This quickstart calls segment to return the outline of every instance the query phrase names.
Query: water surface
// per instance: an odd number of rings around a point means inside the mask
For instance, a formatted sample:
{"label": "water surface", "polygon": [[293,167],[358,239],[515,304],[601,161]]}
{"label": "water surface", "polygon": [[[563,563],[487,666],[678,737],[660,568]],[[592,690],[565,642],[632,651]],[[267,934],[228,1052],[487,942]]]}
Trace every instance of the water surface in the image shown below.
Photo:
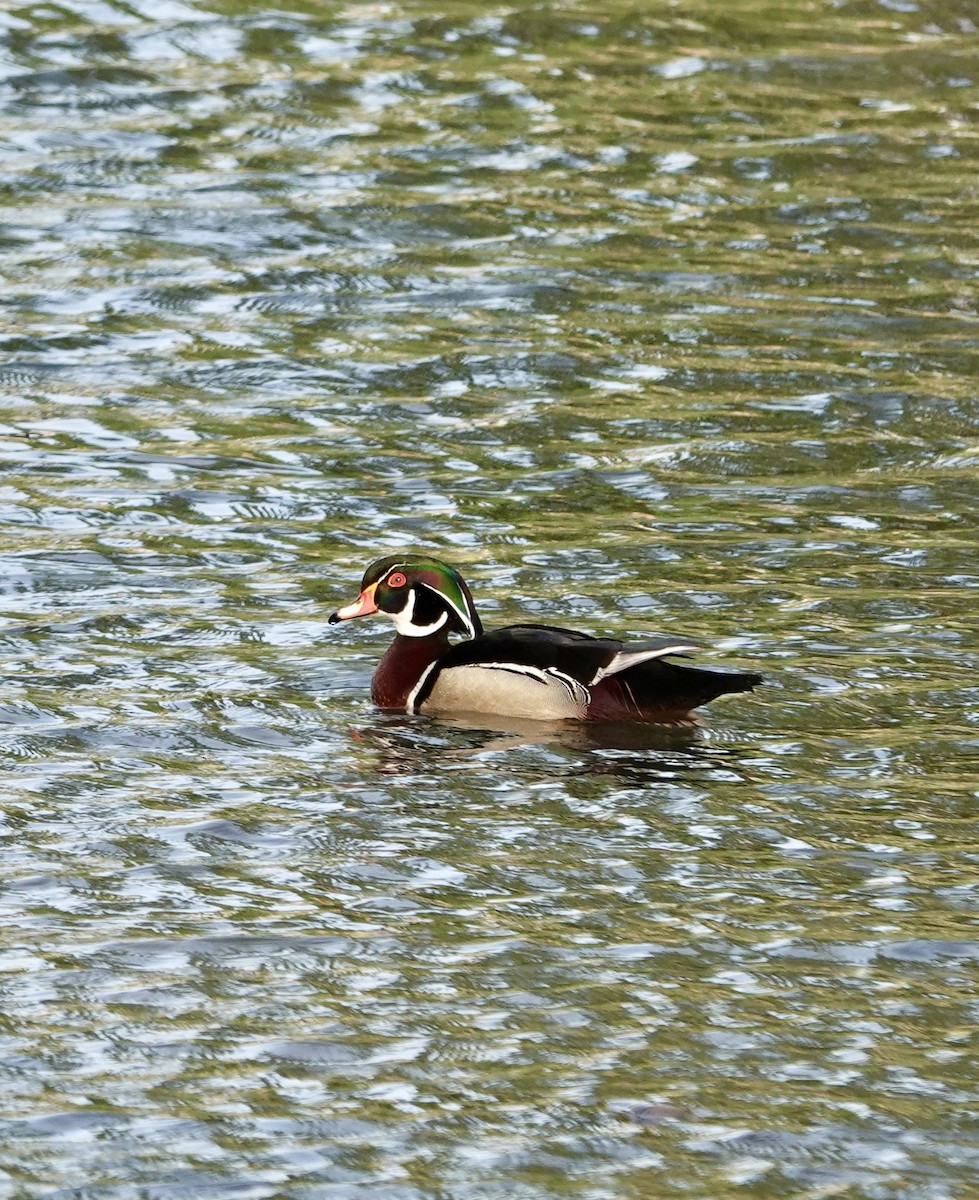
{"label": "water surface", "polygon": [[[70,2],[6,8],[0,74],[2,746],[5,758],[0,953],[0,1196],[135,1198],[646,1199],[651,1196],[967,1200],[977,1179],[977,601],[976,12],[967,2],[666,5],[367,4]],[[715,704],[701,734],[465,726],[379,714],[368,703],[369,676],[391,633],[378,623],[325,624],[372,559],[410,545],[449,558],[466,573],[486,621],[553,620],[620,637],[691,635],[713,648],[703,661],[765,672],[766,688]]]}

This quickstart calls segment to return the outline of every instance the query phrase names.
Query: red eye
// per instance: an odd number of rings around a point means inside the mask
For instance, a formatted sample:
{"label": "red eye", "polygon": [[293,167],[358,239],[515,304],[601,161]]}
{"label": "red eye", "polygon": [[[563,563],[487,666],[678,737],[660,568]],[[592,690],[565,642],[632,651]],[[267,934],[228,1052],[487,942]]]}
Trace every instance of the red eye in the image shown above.
{"label": "red eye", "polygon": [[387,584],[392,587],[398,588],[404,586],[407,582],[406,576],[401,571],[396,571],[389,576],[387,580]]}

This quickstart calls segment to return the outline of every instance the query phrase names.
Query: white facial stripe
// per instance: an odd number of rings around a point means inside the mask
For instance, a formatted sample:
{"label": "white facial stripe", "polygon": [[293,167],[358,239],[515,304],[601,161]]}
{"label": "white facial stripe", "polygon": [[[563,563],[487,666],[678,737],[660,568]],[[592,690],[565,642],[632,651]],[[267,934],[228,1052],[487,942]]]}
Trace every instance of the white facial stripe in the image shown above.
{"label": "white facial stripe", "polygon": [[428,584],[421,584],[436,595],[456,613],[462,621],[466,628],[470,638],[475,637],[475,632],[469,612],[460,609],[451,599],[442,592]]}
{"label": "white facial stripe", "polygon": [[[408,636],[422,636],[440,629],[447,619],[447,614],[430,626],[409,628],[414,607],[415,593],[414,588],[420,586],[425,587],[456,613],[463,624],[470,638],[475,638],[476,634],[472,618],[467,609],[462,609],[447,595],[431,584],[419,583],[412,586],[408,606],[399,614],[392,614],[397,631]],[[408,569],[408,565],[395,563],[379,582],[379,586],[389,580],[392,574],[400,571],[403,575]]]}
{"label": "white facial stripe", "polygon": [[[395,624],[398,632],[411,636],[425,636],[434,633],[443,627],[448,622],[448,615],[443,612],[436,621],[426,626],[420,626],[409,623],[405,628],[402,628],[396,616]],[[398,616],[403,616],[403,614],[398,614]]]}
{"label": "white facial stripe", "polygon": [[408,602],[400,612],[390,613],[396,629],[398,633],[404,636],[422,637],[436,632],[446,624],[448,619],[448,614],[444,612],[440,614],[438,620],[427,626],[419,626],[413,623],[413,616],[415,604],[415,592],[413,588],[408,594]]}

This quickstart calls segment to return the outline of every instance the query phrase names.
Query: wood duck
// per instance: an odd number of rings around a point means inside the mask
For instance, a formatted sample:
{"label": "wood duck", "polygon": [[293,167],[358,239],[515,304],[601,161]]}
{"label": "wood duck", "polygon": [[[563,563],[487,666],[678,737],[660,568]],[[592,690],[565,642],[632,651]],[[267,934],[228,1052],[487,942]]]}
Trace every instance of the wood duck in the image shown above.
{"label": "wood duck", "polygon": [[[485,633],[468,587],[454,567],[430,557],[400,555],[379,559],[366,570],[358,599],[330,615],[330,624],[379,612],[392,618],[397,634],[373,674],[371,696],[378,707],[430,715],[468,713],[501,714],[512,718],[550,720],[633,720],[672,724],[697,722],[693,709],[721,695],[749,691],[763,681],[759,674],[714,671],[665,661],[667,656],[683,656],[699,647],[681,638],[659,638],[631,645],[549,625],[520,623]],[[461,635],[465,640],[450,644],[451,634]]]}

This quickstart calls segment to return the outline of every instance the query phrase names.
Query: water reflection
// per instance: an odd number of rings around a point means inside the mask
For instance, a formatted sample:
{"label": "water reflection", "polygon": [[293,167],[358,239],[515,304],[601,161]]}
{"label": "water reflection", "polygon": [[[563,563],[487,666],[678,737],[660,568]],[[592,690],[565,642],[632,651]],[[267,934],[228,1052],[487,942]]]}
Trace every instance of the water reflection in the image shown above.
{"label": "water reflection", "polygon": [[702,728],[623,722],[534,721],[479,714],[434,718],[379,713],[371,724],[359,727],[354,735],[362,745],[377,751],[376,769],[380,774],[414,776],[471,764],[476,767],[506,767],[510,755],[518,752],[521,773],[529,771],[535,761],[543,775],[556,776],[610,775],[636,783],[677,778],[688,772],[706,772],[732,780],[739,778],[734,772],[738,751],[736,747],[718,745]]}

